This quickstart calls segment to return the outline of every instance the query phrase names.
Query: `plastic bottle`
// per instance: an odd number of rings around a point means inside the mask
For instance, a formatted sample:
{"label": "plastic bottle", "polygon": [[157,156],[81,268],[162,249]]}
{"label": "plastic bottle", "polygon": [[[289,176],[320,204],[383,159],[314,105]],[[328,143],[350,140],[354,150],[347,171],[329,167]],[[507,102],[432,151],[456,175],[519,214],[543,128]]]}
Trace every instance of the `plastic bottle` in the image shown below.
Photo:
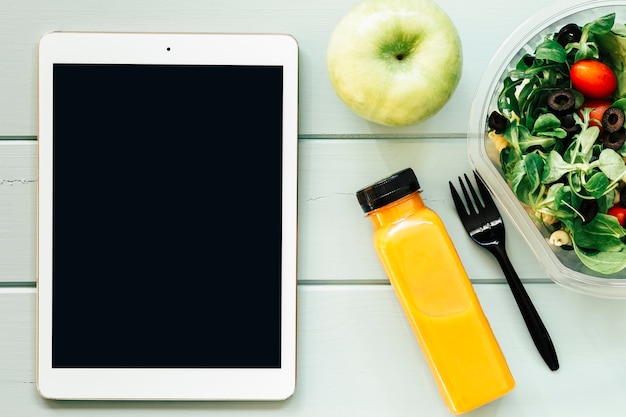
{"label": "plastic bottle", "polygon": [[362,208],[374,225],[374,244],[380,260],[419,342],[445,403],[453,414],[467,412],[503,396],[514,388],[515,383],[502,352],[482,309],[461,261],[441,220],[436,213],[425,206],[420,195],[420,186],[412,169],[408,168],[357,192],[357,198]]}

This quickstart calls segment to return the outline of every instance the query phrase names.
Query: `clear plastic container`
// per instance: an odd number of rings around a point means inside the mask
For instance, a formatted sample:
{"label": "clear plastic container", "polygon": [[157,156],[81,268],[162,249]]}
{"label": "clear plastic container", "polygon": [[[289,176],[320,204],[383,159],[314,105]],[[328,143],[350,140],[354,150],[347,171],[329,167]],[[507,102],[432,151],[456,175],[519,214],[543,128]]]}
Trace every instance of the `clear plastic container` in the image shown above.
{"label": "clear plastic container", "polygon": [[545,36],[556,33],[564,24],[575,23],[581,26],[609,13],[616,13],[616,24],[626,23],[626,0],[589,0],[583,1],[569,0],[553,3],[532,16],[515,30],[505,41],[488,64],[475,94],[471,109],[468,130],[468,150],[470,162],[489,186],[502,208],[512,220],[553,281],[566,287],[583,293],[610,298],[626,298],[626,270],[612,275],[601,275],[585,267],[573,251],[553,247],[548,242],[550,233],[545,227],[535,223],[504,180],[499,160],[499,154],[487,134],[488,130],[487,120],[490,113],[497,109],[496,102],[504,78],[525,53],[534,53],[535,47],[544,40]]}

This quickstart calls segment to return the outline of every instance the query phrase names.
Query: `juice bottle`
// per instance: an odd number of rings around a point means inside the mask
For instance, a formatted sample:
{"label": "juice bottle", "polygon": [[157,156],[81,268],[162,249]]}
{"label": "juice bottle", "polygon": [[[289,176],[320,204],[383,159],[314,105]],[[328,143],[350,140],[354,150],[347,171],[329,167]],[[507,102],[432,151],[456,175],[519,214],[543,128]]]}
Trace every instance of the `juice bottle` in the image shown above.
{"label": "juice bottle", "polygon": [[515,387],[515,383],[501,350],[479,303],[467,274],[440,218],[422,202],[419,183],[412,169],[408,168],[357,192],[357,199],[374,226],[374,244],[379,257],[430,367],[444,401],[452,413],[459,414],[472,410],[504,395]]}

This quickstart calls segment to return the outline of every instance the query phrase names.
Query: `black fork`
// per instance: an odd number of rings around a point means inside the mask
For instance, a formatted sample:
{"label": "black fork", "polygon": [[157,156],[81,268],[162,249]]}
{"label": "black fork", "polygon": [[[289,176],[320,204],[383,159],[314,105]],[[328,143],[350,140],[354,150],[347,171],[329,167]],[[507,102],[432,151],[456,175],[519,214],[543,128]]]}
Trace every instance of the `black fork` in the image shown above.
{"label": "black fork", "polygon": [[559,368],[558,359],[550,336],[508,257],[505,247],[505,227],[501,216],[486,186],[478,174],[474,171],[474,175],[483,204],[466,174],[464,176],[467,188],[459,176],[459,183],[467,205],[463,201],[451,182],[449,182],[451,194],[459,216],[467,232],[474,242],[490,251],[498,261],[501,267],[534,343],[542,357],[550,369],[554,371]]}

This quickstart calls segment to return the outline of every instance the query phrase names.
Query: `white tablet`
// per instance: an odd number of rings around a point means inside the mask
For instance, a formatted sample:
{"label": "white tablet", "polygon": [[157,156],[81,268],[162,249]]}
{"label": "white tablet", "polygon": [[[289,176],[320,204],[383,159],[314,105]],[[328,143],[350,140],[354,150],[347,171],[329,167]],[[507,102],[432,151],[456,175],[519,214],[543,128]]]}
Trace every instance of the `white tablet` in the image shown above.
{"label": "white tablet", "polygon": [[295,389],[296,359],[296,276],[298,45],[289,35],[54,33],[42,37],[39,52],[39,170],[38,213],[37,386],[42,397],[57,399],[218,400],[280,400],[289,397]]}

